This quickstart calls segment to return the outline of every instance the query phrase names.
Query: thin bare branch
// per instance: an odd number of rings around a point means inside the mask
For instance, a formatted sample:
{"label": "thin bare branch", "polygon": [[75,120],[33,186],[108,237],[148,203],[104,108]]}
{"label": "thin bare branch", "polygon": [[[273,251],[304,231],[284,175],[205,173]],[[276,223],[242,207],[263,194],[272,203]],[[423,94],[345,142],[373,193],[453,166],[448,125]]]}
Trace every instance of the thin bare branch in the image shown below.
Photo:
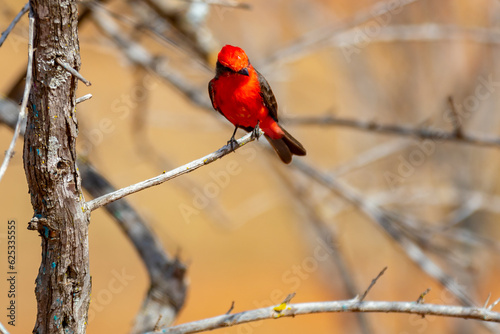
{"label": "thin bare branch", "polygon": [[[126,199],[122,199],[105,206],[105,210],[112,216],[136,249],[146,268],[150,279],[150,287],[134,322],[132,333],[141,333],[153,329],[157,322],[160,327],[171,325],[184,303],[187,288],[185,278],[186,266],[178,259],[171,256],[162,246],[160,241],[144,219],[137,213]],[[82,185],[94,198],[111,192],[115,190],[112,184],[105,178],[85,159],[79,158],[78,165],[82,180]]]}
{"label": "thin bare branch", "polygon": [[[327,223],[320,213],[317,203],[321,201],[314,201],[312,196],[308,193],[306,195],[304,187],[299,185],[291,173],[280,168],[276,168],[275,171],[281,178],[290,191],[294,198],[304,210],[309,219],[300,219],[306,222],[306,227],[312,227],[318,238],[323,241],[330,251],[332,260],[339,273],[339,275],[342,281],[348,298],[355,297],[360,290],[357,287],[350,268],[345,259],[342,251],[338,248],[339,242],[337,232],[334,227]],[[361,333],[368,334],[373,332],[365,314],[361,313],[356,313],[355,315],[360,328]],[[337,280],[329,282],[333,285]]]}
{"label": "thin bare branch", "polygon": [[92,94],[87,94],[81,97],[76,99],[76,104],[82,103],[83,102],[92,98]]}
{"label": "thin bare branch", "polygon": [[29,11],[30,6],[29,2],[25,4],[25,5],[21,10],[16,16],[5,31],[1,34],[0,39],[0,47],[2,46],[8,36],[15,26],[19,21],[24,14]]}
{"label": "thin bare branch", "polygon": [[420,246],[409,238],[409,237],[401,227],[396,216],[384,210],[373,203],[367,201],[353,189],[348,185],[320,172],[300,159],[296,159],[290,164],[305,174],[337,194],[356,207],[369,218],[375,222],[387,232],[401,247],[406,252],[407,256],[423,270],[427,274],[440,282],[464,304],[470,306],[475,305],[468,293],[439,266],[426,255]]}
{"label": "thin bare branch", "polygon": [[240,2],[232,0],[185,0],[183,1],[194,3],[200,2],[201,3],[205,3],[211,5],[216,5],[226,7],[236,8],[248,10],[251,9],[251,5],[248,3]]}
{"label": "thin bare branch", "polygon": [[355,27],[385,15],[390,15],[394,12],[402,9],[406,6],[419,1],[417,0],[410,0],[398,1],[396,7],[393,0],[383,1],[378,2],[366,9],[361,10],[352,17],[342,22],[334,24],[328,27],[322,27],[314,31],[301,36],[285,48],[278,50],[266,59],[261,62],[264,66],[271,66],[277,61],[282,61],[288,58],[298,58],[317,51],[322,46],[328,44],[329,40]]}
{"label": "thin bare branch", "polygon": [[489,301],[491,297],[491,291],[488,295],[488,296],[483,306],[483,308],[486,308],[488,305]]}
{"label": "thin bare branch", "polygon": [[[399,313],[416,314],[424,316],[430,315],[446,317],[451,317],[500,323],[500,313],[483,308],[432,304],[422,304],[414,302],[363,301],[359,302],[356,298],[351,300],[289,304],[287,308],[279,312],[275,311],[273,306],[227,315],[223,315],[210,318],[163,329],[161,333],[168,334],[184,334],[201,332],[260,320],[281,318],[307,314],[322,313],[368,312],[375,313]],[[146,334],[156,334],[154,331]]]}
{"label": "thin bare branch", "polygon": [[458,138],[463,138],[463,131],[462,126],[458,112],[457,112],[455,104],[452,96],[451,95],[448,99],[448,104],[450,105],[451,115],[453,119],[452,118],[453,131],[454,135]]}
{"label": "thin bare branch", "polygon": [[429,288],[428,287],[425,291],[420,294],[416,302],[420,304],[423,304],[424,303],[424,299],[426,295],[430,292],[431,289]]}
{"label": "thin bare branch", "polygon": [[212,107],[206,94],[202,94],[199,89],[194,87],[186,81],[183,76],[178,73],[172,68],[168,67],[166,62],[160,57],[156,57],[152,54],[140,44],[133,41],[119,28],[104,9],[92,3],[87,3],[93,12],[93,18],[98,28],[114,42],[127,58],[131,62],[153,72],[157,76],[171,84],[194,103],[202,107],[207,110],[212,110]]}
{"label": "thin bare branch", "polygon": [[355,30],[350,30],[334,36],[331,40],[331,44],[336,47],[355,46],[360,43],[364,46],[368,43],[378,43],[382,42],[389,43],[395,42],[414,41],[422,42],[423,41],[469,41],[474,43],[487,44],[500,44],[500,33],[497,29],[478,27],[469,27],[431,23],[423,24],[407,24],[382,26],[375,35],[371,36],[369,40],[360,41],[356,36],[360,32]]}
{"label": "thin bare branch", "polygon": [[287,122],[291,124],[314,126],[342,126],[365,131],[403,136],[410,136],[425,139],[440,141],[451,141],[474,145],[492,147],[500,147],[500,137],[492,137],[478,136],[452,131],[444,131],[439,129],[421,128],[417,128],[413,126],[399,125],[384,124],[373,121],[368,121],[338,118],[330,115],[325,116],[314,117],[297,117],[288,119]]}
{"label": "thin bare branch", "polygon": [[9,333],[0,321],[0,334],[9,334]]}
{"label": "thin bare branch", "polygon": [[27,70],[25,87],[21,106],[18,117],[17,123],[15,128],[13,137],[3,162],[0,168],[0,182],[3,177],[6,171],[11,158],[13,154],[14,147],[19,136],[21,129],[21,124],[24,124],[23,121],[25,117],[25,111],[27,106],[29,94],[31,88],[32,80],[33,49],[34,25],[34,18],[30,16],[29,21],[29,31],[28,54],[28,63]]}
{"label": "thin bare branch", "polygon": [[372,280],[370,284],[361,297],[358,299],[360,302],[364,300],[371,289],[377,282],[380,277],[384,274],[388,267],[384,267],[378,275]]}
{"label": "thin bare branch", "polygon": [[231,313],[233,311],[235,304],[235,303],[233,300],[229,309],[225,314],[227,315]]}
{"label": "thin bare branch", "polygon": [[60,58],[56,58],[56,62],[67,71],[84,83],[86,86],[90,86],[91,84],[91,82],[84,78],[81,74]]}
{"label": "thin bare branch", "polygon": [[486,309],[491,310],[496,306],[496,305],[500,303],[500,299],[498,299],[494,302]]}
{"label": "thin bare branch", "polygon": [[117,200],[134,193],[163,183],[184,174],[189,173],[203,166],[211,163],[236,150],[255,139],[252,132],[237,140],[237,145],[233,149],[229,143],[218,150],[203,157],[155,177],[118,190],[106,195],[97,198],[86,203],[86,209],[91,211]]}

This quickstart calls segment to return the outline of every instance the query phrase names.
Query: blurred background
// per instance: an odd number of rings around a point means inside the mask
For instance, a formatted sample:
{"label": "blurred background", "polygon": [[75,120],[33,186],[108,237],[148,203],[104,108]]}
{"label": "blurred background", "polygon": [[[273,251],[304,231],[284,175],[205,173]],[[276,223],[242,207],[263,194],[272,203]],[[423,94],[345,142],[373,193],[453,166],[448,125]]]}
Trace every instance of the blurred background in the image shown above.
{"label": "blurred background", "polygon": [[[188,295],[175,323],[179,324],[226,313],[234,300],[233,313],[280,303],[289,293],[296,292],[293,302],[343,300],[362,293],[385,266],[389,267],[365,300],[414,301],[430,287],[424,300],[429,303],[482,306],[491,292],[490,303],[500,297],[499,226],[495,223],[500,210],[499,183],[496,175],[500,165],[500,67],[497,63],[500,39],[500,2],[491,0],[462,1],[276,0],[230,1],[147,0],[80,2],[80,21],[81,74],[93,83],[89,88],[79,83],[78,96],[93,94],[92,99],[77,105],[79,154],[117,188],[150,178],[201,157],[225,145],[234,127],[211,108],[206,85],[213,76],[217,53],[225,43],[243,47],[255,67],[267,78],[278,100],[280,121],[307,149],[307,157],[295,157],[292,165],[284,165],[263,139],[196,171],[127,198],[156,234],[167,252],[187,265]],[[148,275],[137,253],[111,215],[102,208],[92,212],[89,241],[93,288],[88,333],[128,333],[148,288]],[[8,170],[0,185],[0,287],[0,323],[7,324],[7,220],[17,221],[17,327],[6,326],[11,333],[31,332],[36,316],[34,284],[41,258],[39,235],[25,228],[33,213],[24,175],[21,138]],[[458,319],[413,316],[405,314],[317,314],[222,328],[214,333],[477,333],[500,332],[499,326]],[[23,88],[27,61],[28,17],[24,16],[0,49],[1,98],[19,101],[19,82]],[[0,30],[4,30],[25,3],[11,0],[0,1]],[[12,128],[0,124],[0,145],[6,151],[12,137]]]}

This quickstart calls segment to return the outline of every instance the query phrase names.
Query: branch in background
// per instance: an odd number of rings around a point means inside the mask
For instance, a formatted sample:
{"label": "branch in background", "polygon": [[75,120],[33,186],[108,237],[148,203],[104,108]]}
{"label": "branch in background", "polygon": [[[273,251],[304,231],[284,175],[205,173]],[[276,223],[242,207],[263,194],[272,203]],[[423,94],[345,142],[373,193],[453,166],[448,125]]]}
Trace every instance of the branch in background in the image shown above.
{"label": "branch in background", "polygon": [[0,321],[0,334],[9,334],[9,333]]}
{"label": "branch in background", "polygon": [[[285,173],[282,168],[276,168],[275,171],[293,196],[293,198],[300,206],[307,216],[307,219],[299,219],[308,223],[306,227],[313,227],[315,233],[327,246],[330,250],[329,254],[332,256],[333,263],[338,270],[348,298],[352,298],[356,296],[359,291],[349,267],[345,260],[342,252],[339,248],[339,242],[336,230],[325,221],[317,208],[317,204],[312,204],[312,196],[304,193],[305,189],[299,185],[290,173]],[[372,333],[372,330],[367,318],[363,313],[356,313],[356,318],[360,328],[361,332],[365,334]],[[331,279],[330,284],[335,283]]]}
{"label": "branch in background", "polygon": [[211,163],[234,151],[250,142],[254,140],[253,132],[251,132],[236,141],[237,142],[236,147],[230,147],[233,146],[229,143],[218,150],[203,157],[155,177],[115,191],[97,198],[86,203],[86,209],[92,211],[100,207],[134,193],[163,183],[174,178],[193,171],[203,166]]}
{"label": "branch in background", "polygon": [[181,44],[194,52],[197,56],[205,61],[209,58],[210,54],[214,52],[218,44],[215,39],[210,30],[205,28],[205,22],[209,13],[209,5],[204,2],[197,2],[189,3],[155,0],[143,0],[154,12],[162,17],[169,26],[169,30],[173,32],[172,37]]}
{"label": "branch in background", "polygon": [[322,45],[327,45],[330,40],[340,34],[355,27],[375,19],[380,16],[392,14],[391,12],[401,9],[410,4],[418,2],[418,0],[397,1],[398,6],[394,6],[395,2],[392,0],[389,1],[379,2],[367,9],[358,12],[354,16],[339,23],[335,23],[329,27],[324,27],[309,33],[303,35],[298,38],[288,46],[275,52],[270,56],[260,62],[264,66],[260,66],[261,69],[267,66],[274,66],[277,61],[281,62],[291,58],[298,58],[317,51]]}
{"label": "branch in background", "polygon": [[[122,199],[104,207],[118,223],[122,230],[132,242],[146,267],[150,280],[150,288],[136,319],[132,333],[140,333],[152,330],[161,316],[160,325],[165,326],[170,325],[184,302],[186,290],[186,283],[184,279],[185,267],[177,258],[171,259],[167,252],[163,250],[160,243],[154,233],[149,229],[148,225],[130,205],[127,201]],[[79,158],[78,165],[82,180],[82,185],[92,196],[97,197],[115,190],[110,183],[96,171],[94,167],[86,160]],[[0,123],[4,123],[11,128],[15,128],[16,122],[15,116],[17,109],[17,105],[11,101],[4,99],[0,99]],[[20,135],[24,135],[24,126]]]}
{"label": "branch in background", "polygon": [[194,3],[200,2],[205,3],[210,5],[214,5],[226,7],[237,8],[241,9],[250,10],[252,6],[248,3],[240,2],[232,0],[185,0],[183,1]]}
{"label": "branch in background", "polygon": [[295,159],[291,164],[303,173],[337,194],[356,207],[369,218],[374,221],[396,241],[406,253],[408,257],[426,273],[438,281],[457,297],[464,305],[472,306],[475,305],[471,298],[463,288],[448,275],[433,261],[428,257],[418,245],[409,238],[401,228],[393,215],[390,214],[376,205],[365,200],[350,187],[333,178],[318,171],[314,168],[306,164],[299,159]]}
{"label": "branch in background", "polygon": [[200,90],[194,87],[189,83],[179,74],[174,71],[174,69],[168,67],[165,61],[162,61],[160,57],[155,57],[141,45],[135,42],[125,35],[119,27],[115,23],[107,12],[99,6],[88,4],[92,8],[93,14],[93,18],[98,28],[114,42],[127,58],[131,62],[144,68],[152,72],[164,80],[171,84],[183,94],[192,102],[205,109],[212,110],[207,94],[200,93]]}
{"label": "branch in background", "polygon": [[[5,31],[1,34],[0,39],[0,47],[2,46],[8,36],[15,26],[26,12],[29,10],[30,6],[29,2],[25,4],[25,5],[21,10],[16,16]],[[30,40],[32,41],[31,37]]]}
{"label": "branch in background", "polygon": [[404,25],[397,25],[381,26],[377,33],[370,37],[368,41],[365,39],[362,41],[355,36],[360,32],[353,30],[347,31],[335,36],[331,39],[331,45],[338,47],[355,46],[359,44],[366,45],[367,42],[372,43],[383,42],[392,43],[390,42],[413,41],[468,41],[483,44],[500,44],[500,32],[496,29],[477,27],[463,27],[455,25],[448,25],[432,23],[424,23],[426,24]]}
{"label": "branch in background", "polygon": [[[269,319],[275,319],[285,317],[294,317],[298,315],[321,313],[339,313],[352,312],[375,313],[397,313],[416,314],[422,316],[427,316],[431,315],[435,316],[450,317],[500,323],[500,313],[483,308],[430,304],[425,304],[413,302],[401,302],[369,301],[359,302],[355,299],[351,300],[309,303],[291,304],[283,311],[278,313],[271,307],[242,312],[230,315],[223,315],[163,329],[160,333],[167,334],[182,334],[202,332],[220,328],[234,326],[240,324]],[[159,332],[150,332],[149,334],[154,334]]]}
{"label": "branch in background", "polygon": [[[149,107],[149,90],[144,87],[144,81],[146,72],[142,67],[136,66],[136,87],[143,87],[144,94],[140,104],[137,104],[133,111],[133,116],[131,134],[136,151],[145,161],[149,162],[152,166],[158,170],[166,170],[173,169],[177,165],[156,149],[149,138],[147,131],[146,122],[148,117]],[[206,197],[207,203],[204,207],[203,213],[208,218],[218,227],[229,228],[233,225],[217,198],[210,198]],[[179,188],[191,197],[197,196],[195,190],[201,188],[191,177],[187,177],[174,185]]]}
{"label": "branch in background", "polygon": [[[187,284],[184,278],[186,269],[184,265],[176,258],[172,260],[162,247],[160,242],[145,222],[124,198],[104,206],[105,208],[118,223],[122,230],[134,245],[148,271],[150,282],[150,287],[137,316],[131,333],[135,334],[153,330],[156,324],[162,327],[169,326],[175,319],[185,300]],[[79,158],[78,165],[82,178],[82,186],[95,198],[114,191],[114,187],[85,160]]]}
{"label": "branch in background", "polygon": [[[286,300],[279,305],[232,314],[227,314],[163,329],[161,332],[165,334],[182,334],[202,332],[240,324],[268,319],[275,319],[283,317],[292,317],[299,315],[319,313],[372,312],[417,314],[423,316],[430,315],[479,320],[487,322],[495,322],[500,323],[500,313],[492,311],[500,299],[488,306],[489,298],[483,307],[465,307],[449,305],[425,304],[423,299],[429,290],[421,294],[416,302],[362,301],[385,271],[387,266],[372,281],[361,297],[357,296],[351,300],[306,303],[296,304],[287,304],[295,293],[289,295]],[[154,334],[159,332],[150,332],[149,334]]]}
{"label": "branch in background", "polygon": [[493,147],[500,147],[500,137],[480,137],[455,131],[445,131],[437,129],[423,128],[417,128],[412,126],[383,124],[372,121],[368,121],[349,119],[338,118],[330,115],[316,117],[298,117],[290,118],[286,120],[289,124],[309,126],[341,126],[366,131],[403,136],[410,136],[422,139],[426,139],[438,141],[451,141],[480,146]]}
{"label": "branch in background", "polygon": [[28,53],[28,63],[26,75],[26,80],[23,98],[16,126],[14,132],[13,137],[2,164],[0,167],[0,181],[5,173],[11,158],[12,157],[15,144],[19,136],[21,129],[21,123],[22,125],[25,118],[25,113],[28,101],[30,91],[32,83],[33,51],[34,25],[34,18],[30,14],[29,21],[29,30]]}

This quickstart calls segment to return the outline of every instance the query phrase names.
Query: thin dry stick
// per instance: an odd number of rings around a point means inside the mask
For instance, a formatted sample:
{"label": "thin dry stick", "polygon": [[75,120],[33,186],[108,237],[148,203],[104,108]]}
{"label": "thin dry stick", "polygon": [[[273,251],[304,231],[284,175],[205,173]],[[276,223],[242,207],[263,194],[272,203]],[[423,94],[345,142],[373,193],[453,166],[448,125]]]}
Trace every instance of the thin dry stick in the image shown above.
{"label": "thin dry stick", "polygon": [[424,297],[429,293],[431,289],[429,288],[427,288],[424,292],[420,294],[416,302],[420,304],[423,304],[424,302]]}
{"label": "thin dry stick", "polygon": [[[281,318],[307,314],[322,313],[368,312],[387,313],[398,313],[417,314],[423,316],[430,315],[448,317],[452,317],[500,323],[500,313],[483,308],[432,304],[424,304],[413,302],[364,301],[360,303],[356,298],[351,300],[337,301],[290,304],[283,310],[279,312],[275,311],[273,306],[265,308],[258,309],[227,315],[223,315],[210,318],[163,329],[160,333],[167,334],[184,334],[201,332],[260,320]],[[146,334],[158,334],[153,331]]]}
{"label": "thin dry stick", "polygon": [[[377,2],[369,8],[360,11],[351,18],[340,23],[336,23],[329,27],[323,27],[310,33],[302,35],[286,48],[279,50],[260,63],[265,64],[259,68],[265,69],[265,66],[273,66],[275,62],[292,58],[296,59],[307,54],[317,51],[319,47],[338,35],[367,22],[374,20],[381,16],[388,15],[396,15],[395,11],[402,9],[406,6],[418,1],[419,0],[407,0],[394,2],[393,0]],[[395,2],[397,6],[394,6]]]}
{"label": "thin dry stick", "polygon": [[234,308],[235,304],[235,303],[233,300],[229,309],[225,314],[227,315],[231,313]]}
{"label": "thin dry stick", "polygon": [[325,174],[320,172],[311,166],[305,163],[301,160],[297,159],[292,162],[292,166],[296,167],[306,175],[336,193],[359,209],[365,215],[377,223],[400,245],[410,259],[414,262],[427,274],[437,280],[442,284],[451,292],[465,305],[473,306],[474,303],[464,289],[456,282],[440,267],[426,255],[420,246],[408,238],[395,222],[394,217],[376,205],[367,201],[349,186]]}
{"label": "thin dry stick", "polygon": [[404,136],[409,136],[438,141],[452,141],[481,146],[492,147],[500,147],[500,137],[480,137],[455,131],[450,132],[438,129],[422,128],[418,128],[411,126],[399,125],[383,124],[372,121],[368,121],[338,118],[330,115],[326,116],[312,117],[297,117],[287,120],[288,123],[300,125],[333,126],[344,126],[360,130]]}
{"label": "thin dry stick", "polygon": [[364,300],[371,289],[377,282],[380,277],[384,274],[388,267],[384,267],[380,273],[374,278],[368,287],[363,294],[359,299],[360,302]]}
{"label": "thin dry stick", "polygon": [[92,94],[87,94],[83,96],[76,99],[76,104],[82,103],[83,102],[92,98]]}
{"label": "thin dry stick", "polygon": [[0,47],[2,46],[5,41],[7,37],[24,14],[28,11],[30,7],[29,2],[25,4],[25,5],[21,10],[16,16],[5,31],[1,34],[0,39]]}
{"label": "thin dry stick", "polygon": [[56,62],[67,71],[84,83],[86,86],[90,86],[91,84],[91,82],[86,79],[77,71],[68,64],[61,59],[60,58],[56,58]]}
{"label": "thin dry stick", "polygon": [[240,2],[232,0],[185,0],[183,1],[194,3],[205,3],[209,5],[216,5],[226,7],[236,8],[249,10],[250,8],[251,10],[251,5],[247,3]]}
{"label": "thin dry stick", "polygon": [[[86,209],[91,211],[117,200],[134,193],[163,183],[179,176],[193,171],[203,166],[211,163],[234,151],[252,141],[256,139],[255,138],[252,131],[243,137],[237,140],[237,145],[233,149],[229,143],[218,150],[203,157],[155,177],[118,190],[90,201],[86,203]],[[261,129],[261,135],[263,134]]]}
{"label": "thin dry stick", "polygon": [[500,299],[498,299],[493,303],[486,309],[491,310],[499,303],[500,303]]}
{"label": "thin dry stick", "polygon": [[29,94],[31,88],[32,80],[33,49],[34,23],[34,19],[30,14],[29,23],[29,31],[28,54],[28,64],[27,69],[26,80],[22,103],[18,117],[18,119],[12,140],[0,169],[0,182],[3,177],[6,171],[11,158],[12,157],[15,144],[19,136],[21,129],[21,125],[25,116],[25,112],[27,105]]}
{"label": "thin dry stick", "polygon": [[414,25],[410,24],[381,26],[376,35],[370,36],[369,40],[358,38],[359,34],[359,30],[350,30],[334,36],[329,43],[335,47],[347,47],[351,46],[355,47],[360,44],[364,47],[368,43],[378,43],[383,42],[387,43],[409,41],[469,41],[475,43],[496,45],[500,43],[500,32],[495,29],[478,27],[466,27],[454,25],[447,25],[432,23],[427,23],[423,24],[418,24]]}
{"label": "thin dry stick", "polygon": [[104,9],[92,3],[87,3],[92,10],[94,20],[98,28],[115,43],[131,63],[141,66],[154,73],[163,80],[173,85],[192,102],[207,110],[213,109],[206,94],[202,94],[199,89],[194,87],[179,73],[167,65],[166,61],[162,61],[162,57],[156,57],[152,54],[140,44],[129,38],[115,23]]}
{"label": "thin dry stick", "polygon": [[0,334],[9,334],[9,333],[0,321]]}
{"label": "thin dry stick", "polygon": [[[277,168],[276,171],[290,191],[296,200],[300,203],[308,218],[306,221],[308,227],[312,226],[316,234],[327,246],[331,251],[331,255],[333,262],[339,273],[347,294],[348,298],[356,296],[359,291],[352,276],[351,271],[345,260],[343,255],[338,246],[339,243],[337,233],[333,227],[326,223],[319,211],[317,205],[313,204],[314,200],[313,197],[305,193],[305,187],[298,186],[296,180],[291,174],[280,168]],[[360,328],[360,332],[364,334],[372,333],[370,326],[365,314],[361,313],[356,313],[355,315]]]}

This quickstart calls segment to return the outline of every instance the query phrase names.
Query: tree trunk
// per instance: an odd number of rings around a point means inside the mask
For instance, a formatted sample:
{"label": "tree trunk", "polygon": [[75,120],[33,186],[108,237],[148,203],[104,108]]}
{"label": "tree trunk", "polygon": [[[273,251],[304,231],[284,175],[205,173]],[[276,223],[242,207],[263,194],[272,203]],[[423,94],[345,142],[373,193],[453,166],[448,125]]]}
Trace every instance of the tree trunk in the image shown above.
{"label": "tree trunk", "polygon": [[79,173],[76,164],[76,152],[77,122],[75,112],[75,94],[78,80],[56,63],[57,57],[78,71],[80,66],[80,57],[77,27],[78,15],[76,1],[38,0],[31,0],[31,6],[35,20],[33,83],[30,96],[24,146],[24,163],[34,215],[29,228],[38,230],[42,240],[42,261],[36,281],[36,294],[38,309],[34,333],[85,333],[91,286],[88,255],[88,226],[90,219],[90,213],[85,211]]}

